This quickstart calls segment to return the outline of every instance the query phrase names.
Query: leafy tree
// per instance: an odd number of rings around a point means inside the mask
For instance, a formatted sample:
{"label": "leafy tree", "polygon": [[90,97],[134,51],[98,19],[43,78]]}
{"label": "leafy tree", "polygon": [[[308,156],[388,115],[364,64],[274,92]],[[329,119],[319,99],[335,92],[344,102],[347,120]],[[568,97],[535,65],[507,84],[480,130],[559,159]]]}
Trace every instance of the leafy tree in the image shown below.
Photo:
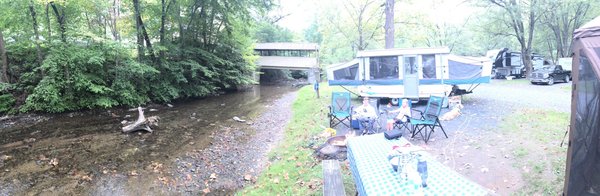
{"label": "leafy tree", "polygon": [[319,30],[319,25],[317,21],[318,20],[314,20],[308,28],[304,30],[304,40],[305,40],[310,43],[316,43],[321,44],[323,40],[323,36],[321,32]]}
{"label": "leafy tree", "polygon": [[548,46],[548,53],[555,62],[557,58],[566,57],[570,56],[572,48],[572,39],[574,30],[580,26],[586,21],[592,19],[595,15],[588,14],[591,7],[594,1],[586,0],[572,0],[556,1],[544,0],[542,2],[543,10],[548,10],[543,12],[540,21],[541,29],[547,30],[540,33],[539,37],[544,39],[540,40],[540,45],[545,44]]}
{"label": "leafy tree", "polygon": [[[254,23],[253,15],[263,15],[272,5],[271,0],[251,0],[245,1],[223,0],[162,0],[144,1],[100,0],[46,1],[34,0],[18,1],[0,0],[0,5],[6,9],[0,17],[0,28],[2,32],[6,55],[0,79],[13,83],[0,92],[3,100],[18,107],[19,111],[39,111],[56,112],[92,108],[103,108],[124,105],[133,106],[150,102],[165,102],[181,98],[207,96],[230,88],[253,83],[252,74],[255,70],[252,38],[246,36],[253,30],[247,24]],[[6,107],[2,104],[0,112],[4,112]]]}
{"label": "leafy tree", "polygon": [[255,35],[257,42],[289,42],[293,41],[293,37],[294,37],[293,33],[288,29],[277,25],[274,23],[267,21],[262,21],[257,24]]}
{"label": "leafy tree", "polygon": [[378,1],[372,0],[353,0],[342,2],[332,2],[328,1],[320,2],[319,7],[323,8],[319,15],[320,27],[323,37],[323,41],[321,47],[321,56],[324,63],[336,63],[349,60],[354,57],[357,51],[372,48],[377,48],[382,44],[376,40],[383,35],[383,31],[382,24],[383,12]]}
{"label": "leafy tree", "polygon": [[528,0],[524,1],[510,0],[484,0],[486,4],[495,6],[490,9],[500,9],[505,14],[498,15],[504,22],[512,32],[510,35],[514,36],[520,45],[521,57],[528,73],[532,70],[531,56],[533,48],[533,38],[536,25],[541,15],[540,11],[537,6],[539,0]]}

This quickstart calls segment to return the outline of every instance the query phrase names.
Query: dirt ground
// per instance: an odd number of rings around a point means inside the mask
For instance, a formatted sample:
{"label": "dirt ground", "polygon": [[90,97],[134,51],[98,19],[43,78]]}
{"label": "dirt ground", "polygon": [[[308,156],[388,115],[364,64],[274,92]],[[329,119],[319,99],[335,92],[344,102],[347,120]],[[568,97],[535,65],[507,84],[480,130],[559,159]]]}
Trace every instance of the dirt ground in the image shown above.
{"label": "dirt ground", "polygon": [[[485,84],[475,89],[473,94],[465,96],[464,107],[461,116],[451,121],[444,121],[443,124],[450,138],[445,139],[441,133],[434,133],[436,141],[429,143],[432,154],[437,155],[439,160],[467,177],[501,195],[507,195],[513,193],[524,185],[523,175],[527,175],[529,169],[515,167],[515,147],[522,146],[535,151],[539,146],[528,146],[528,137],[510,137],[511,130],[504,130],[497,126],[505,119],[519,110],[536,109],[551,110],[570,113],[570,83],[560,83],[552,86],[544,85],[532,85],[522,79],[518,81],[494,80],[489,84]],[[552,141],[552,144],[558,146],[561,141]]]}

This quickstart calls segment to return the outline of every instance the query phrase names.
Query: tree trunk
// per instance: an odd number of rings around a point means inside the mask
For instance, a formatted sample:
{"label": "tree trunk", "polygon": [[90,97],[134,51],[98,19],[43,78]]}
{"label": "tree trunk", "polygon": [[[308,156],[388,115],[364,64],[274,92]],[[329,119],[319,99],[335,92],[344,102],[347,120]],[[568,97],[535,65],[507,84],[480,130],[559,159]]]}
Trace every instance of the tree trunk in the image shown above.
{"label": "tree trunk", "polygon": [[59,12],[54,2],[50,2],[50,4],[52,7],[58,22],[61,35],[61,40],[66,43],[66,37],[65,33],[66,29],[65,22],[65,14],[63,9],[62,14],[60,13]]}
{"label": "tree trunk", "polygon": [[34,5],[32,0],[30,0],[29,8],[32,19],[33,24],[33,28],[35,37],[35,41],[37,61],[38,65],[41,65],[43,60],[43,57],[40,45],[40,41],[39,36],[38,26],[35,9],[34,10]]}
{"label": "tree trunk", "polygon": [[144,39],[146,42],[146,47],[148,48],[149,54],[153,62],[157,62],[154,53],[151,41],[144,25],[142,21],[141,17],[137,19],[140,21],[141,27],[143,34]]}
{"label": "tree trunk", "polygon": [[[170,1],[166,6],[165,4],[165,0],[161,0],[162,9],[161,13],[161,17],[160,36],[160,43],[164,48],[165,42],[165,26],[167,13],[171,5],[172,1]],[[162,49],[159,53],[159,58],[161,61],[164,57],[164,52]]]}
{"label": "tree trunk", "polygon": [[532,0],[529,9],[529,16],[528,21],[529,19],[528,25],[529,23],[528,32],[528,38],[526,48],[526,52],[524,56],[527,58],[525,62],[526,68],[526,73],[525,77],[528,78],[533,69],[532,61],[532,46],[535,27],[536,19],[536,14],[534,6],[537,2],[534,0]]}
{"label": "tree trunk", "polygon": [[3,82],[10,83],[8,76],[8,62],[5,48],[4,41],[3,37],[2,30],[0,30],[0,54],[2,62],[2,72],[0,76],[0,82]]}
{"label": "tree trunk", "polygon": [[51,23],[50,25],[49,9],[49,4],[50,3],[46,4],[45,8],[46,20],[47,27],[46,28],[48,31],[48,37],[46,38],[49,42],[51,40],[52,32]]}
{"label": "tree trunk", "polygon": [[394,24],[394,8],[395,0],[386,0],[385,5],[385,15],[386,17],[384,30],[385,28],[385,49],[394,48],[394,35],[395,31]]}
{"label": "tree trunk", "polygon": [[139,0],[133,0],[134,8],[134,12],[136,24],[136,31],[138,55],[138,59],[141,60],[142,60],[144,56],[143,39],[143,34],[141,29],[142,23],[141,25],[141,20],[139,20],[140,16],[139,7]]}
{"label": "tree trunk", "polygon": [[112,8],[109,9],[109,13],[110,17],[109,20],[107,20],[109,26],[111,30],[111,34],[113,35],[113,39],[116,41],[118,41],[120,40],[120,36],[118,32],[117,25],[117,19],[119,15],[119,12],[120,0],[113,0],[113,3]]}
{"label": "tree trunk", "polygon": [[147,47],[152,61],[156,63],[156,58],[154,55],[153,47],[148,34],[145,27],[141,17],[141,13],[139,5],[139,0],[133,0],[134,4],[135,14],[138,33],[138,39],[142,38],[143,40],[138,40],[138,44],[142,43],[142,45],[144,40],[146,42],[146,47]]}

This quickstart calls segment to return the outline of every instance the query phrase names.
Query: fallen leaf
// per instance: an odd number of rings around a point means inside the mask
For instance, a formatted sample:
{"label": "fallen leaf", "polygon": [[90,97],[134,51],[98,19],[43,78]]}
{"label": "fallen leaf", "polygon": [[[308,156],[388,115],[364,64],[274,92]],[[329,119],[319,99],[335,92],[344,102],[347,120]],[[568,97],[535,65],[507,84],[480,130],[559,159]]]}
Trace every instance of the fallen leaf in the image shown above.
{"label": "fallen leaf", "polygon": [[49,164],[55,167],[58,165],[58,159],[56,158],[54,158],[50,160]]}
{"label": "fallen leaf", "polygon": [[42,153],[39,157],[38,155],[38,159],[41,161],[44,161],[49,159],[45,157],[47,156],[44,156]]}
{"label": "fallen leaf", "polygon": [[85,175],[81,176],[81,179],[90,182],[88,181],[92,181],[92,178],[88,175]]}
{"label": "fallen leaf", "polygon": [[284,173],[284,178],[285,180],[289,180],[289,175],[286,171],[286,173]]}
{"label": "fallen leaf", "polygon": [[248,174],[246,174],[245,176],[244,174],[244,179],[245,181],[249,181],[252,180],[252,176]]}

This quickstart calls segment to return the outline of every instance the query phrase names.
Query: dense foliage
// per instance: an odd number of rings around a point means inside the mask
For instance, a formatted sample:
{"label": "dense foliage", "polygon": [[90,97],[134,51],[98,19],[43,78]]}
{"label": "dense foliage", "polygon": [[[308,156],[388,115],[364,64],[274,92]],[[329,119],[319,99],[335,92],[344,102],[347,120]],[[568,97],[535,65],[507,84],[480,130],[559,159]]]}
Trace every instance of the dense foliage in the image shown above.
{"label": "dense foliage", "polygon": [[119,0],[58,0],[54,1],[26,0],[18,1],[0,0],[0,5],[5,11],[0,16],[0,50],[7,58],[6,64],[0,61],[3,68],[0,77],[0,112],[34,111],[55,112],[94,108],[106,108],[116,106],[135,106],[149,102],[168,102],[175,99],[206,96],[254,82],[252,76],[255,70],[252,46],[254,41],[249,35],[255,23],[254,18],[264,14],[272,5],[270,0],[140,0],[125,1]]}

